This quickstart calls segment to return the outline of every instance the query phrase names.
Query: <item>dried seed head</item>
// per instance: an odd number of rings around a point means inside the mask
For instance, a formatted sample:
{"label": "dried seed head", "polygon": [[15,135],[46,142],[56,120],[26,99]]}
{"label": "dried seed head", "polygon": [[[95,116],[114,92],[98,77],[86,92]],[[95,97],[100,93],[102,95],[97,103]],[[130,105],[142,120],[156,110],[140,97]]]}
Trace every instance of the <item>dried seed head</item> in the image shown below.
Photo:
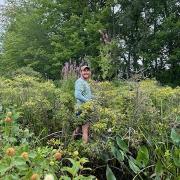
{"label": "dried seed head", "polygon": [[29,158],[29,154],[27,152],[23,152],[21,155],[22,158],[26,160]]}
{"label": "dried seed head", "polygon": [[60,152],[56,152],[54,156],[56,160],[61,160],[62,158],[62,153]]}
{"label": "dried seed head", "polygon": [[38,180],[39,179],[39,175],[35,173],[35,174],[32,175],[30,179],[31,180]]}
{"label": "dried seed head", "polygon": [[6,153],[7,155],[12,157],[13,156],[15,155],[15,149],[13,148],[8,148],[6,151]]}
{"label": "dried seed head", "polygon": [[4,121],[9,123],[12,122],[12,118],[8,117],[6,117]]}

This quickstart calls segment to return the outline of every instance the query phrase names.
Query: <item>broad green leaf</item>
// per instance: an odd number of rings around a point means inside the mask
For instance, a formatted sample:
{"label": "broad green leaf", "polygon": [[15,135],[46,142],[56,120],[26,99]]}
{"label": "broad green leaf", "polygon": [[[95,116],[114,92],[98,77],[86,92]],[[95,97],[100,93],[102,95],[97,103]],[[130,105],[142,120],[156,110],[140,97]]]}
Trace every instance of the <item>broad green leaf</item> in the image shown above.
{"label": "broad green leaf", "polygon": [[176,131],[173,127],[171,130],[171,138],[174,144],[179,144],[180,142],[180,134],[176,132]]}
{"label": "broad green leaf", "polygon": [[148,150],[145,146],[143,146],[141,147],[140,148],[138,151],[138,154],[136,160],[142,164],[142,167],[144,167],[148,164],[149,160],[149,154]]}
{"label": "broad green leaf", "polygon": [[118,136],[116,137],[116,141],[118,145],[123,151],[127,152],[128,151],[128,147],[126,143]]}
{"label": "broad green leaf", "polygon": [[25,152],[28,152],[29,150],[29,144],[27,144],[23,146],[21,150]]}
{"label": "broad green leaf", "polygon": [[35,152],[31,152],[29,155],[29,158],[34,159],[35,159],[37,155],[36,156]]}
{"label": "broad green leaf", "polygon": [[21,157],[16,157],[13,162],[14,165],[18,167],[19,166],[21,166],[26,165],[26,161]]}
{"label": "broad green leaf", "polygon": [[116,177],[115,177],[113,172],[112,171],[107,164],[106,172],[106,176],[107,180],[116,180]]}
{"label": "broad green leaf", "polygon": [[128,160],[129,165],[131,169],[132,169],[134,173],[138,173],[140,170],[138,166],[133,162],[132,158]]}
{"label": "broad green leaf", "polygon": [[108,153],[104,152],[101,154],[100,153],[100,158],[107,163],[108,162],[110,158]]}
{"label": "broad green leaf", "polygon": [[17,112],[13,115],[13,119],[17,120],[20,116],[20,114],[21,113]]}
{"label": "broad green leaf", "polygon": [[127,155],[121,150],[119,150],[118,155],[118,160],[123,161],[124,161],[124,157]]}
{"label": "broad green leaf", "polygon": [[65,171],[66,171],[70,173],[70,174],[74,176],[75,174],[74,169],[69,167],[64,167],[60,170]]}
{"label": "broad green leaf", "polygon": [[177,120],[176,118],[177,122],[180,122],[180,116],[177,115]]}
{"label": "broad green leaf", "polygon": [[124,160],[124,152],[120,150],[119,151],[116,147],[112,146],[111,149],[112,152],[114,156],[117,160],[121,162],[122,161]]}
{"label": "broad green leaf", "polygon": [[157,176],[153,179],[156,180],[161,180],[161,177],[159,176]]}
{"label": "broad green leaf", "polygon": [[76,161],[71,158],[65,158],[67,159],[71,162],[73,166],[76,164]]}
{"label": "broad green leaf", "polygon": [[13,174],[14,175],[7,175],[3,177],[3,180],[19,180],[21,178],[19,177],[18,176]]}
{"label": "broad green leaf", "polygon": [[17,175],[11,175],[10,178],[12,180],[19,180],[21,178]]}
{"label": "broad green leaf", "polygon": [[17,157],[14,159],[12,164],[15,166],[17,167],[15,168],[17,168],[21,171],[26,171],[28,169],[28,165],[27,165],[25,160],[21,157]]}
{"label": "broad green leaf", "polygon": [[86,158],[82,158],[78,161],[81,161],[79,162],[83,164],[88,162],[90,161]]}
{"label": "broad green leaf", "polygon": [[63,167],[62,169],[63,171],[67,171],[73,176],[75,176],[79,170],[81,166],[79,161],[76,161],[70,158],[66,158],[72,163],[72,167]]}
{"label": "broad green leaf", "polygon": [[0,164],[0,175],[3,175],[9,168],[9,166],[5,164]]}
{"label": "broad green leaf", "polygon": [[173,153],[173,160],[175,165],[180,168],[180,149],[178,149],[176,148]]}
{"label": "broad green leaf", "polygon": [[155,168],[155,172],[157,176],[161,176],[163,173],[163,167],[160,161],[159,160],[156,164]]}

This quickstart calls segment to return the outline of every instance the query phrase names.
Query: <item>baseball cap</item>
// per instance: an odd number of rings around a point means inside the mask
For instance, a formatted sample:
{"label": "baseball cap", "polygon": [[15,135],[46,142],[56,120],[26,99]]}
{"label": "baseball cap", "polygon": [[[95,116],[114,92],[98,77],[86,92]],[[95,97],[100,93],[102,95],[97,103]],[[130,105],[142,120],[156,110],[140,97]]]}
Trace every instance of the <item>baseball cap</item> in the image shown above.
{"label": "baseball cap", "polygon": [[82,66],[81,66],[80,70],[82,71],[86,69],[90,70],[90,67],[86,65]]}

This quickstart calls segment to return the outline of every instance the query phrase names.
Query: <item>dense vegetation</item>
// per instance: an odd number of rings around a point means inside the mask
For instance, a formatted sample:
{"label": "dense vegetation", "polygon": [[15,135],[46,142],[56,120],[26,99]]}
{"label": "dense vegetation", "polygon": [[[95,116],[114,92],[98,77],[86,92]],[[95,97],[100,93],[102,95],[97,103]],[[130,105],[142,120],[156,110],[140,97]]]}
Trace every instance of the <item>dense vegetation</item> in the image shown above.
{"label": "dense vegetation", "polygon": [[[30,76],[23,74],[19,74],[10,79],[1,78],[0,83],[0,95],[4,113],[1,116],[1,142],[2,148],[0,153],[1,157],[1,166],[0,177],[4,177],[18,179],[27,179],[35,173],[42,177],[49,173],[57,177],[64,175],[78,179],[79,176],[91,173],[100,179],[113,179],[115,175],[117,179],[132,178],[142,179],[147,178],[158,179],[163,178],[177,179],[179,171],[180,140],[179,131],[179,121],[180,113],[179,109],[180,95],[180,88],[161,87],[155,80],[147,80],[139,82],[133,81],[99,82],[91,81],[91,82],[96,99],[83,105],[84,110],[79,119],[74,114],[73,79],[56,82],[44,80],[40,77],[36,76]],[[91,124],[91,133],[90,142],[86,145],[79,140],[76,141],[72,140],[72,132],[76,124],[80,123],[84,118],[90,120]],[[91,167],[92,171],[82,170],[79,161],[85,162],[87,161],[79,157],[87,157],[91,162],[85,165]],[[64,166],[71,166],[66,160],[70,157],[75,169],[70,170],[65,168],[69,173],[64,173]],[[56,161],[53,154],[57,151],[60,152],[62,157],[61,161]],[[16,153],[11,156],[7,151],[8,148],[14,148]],[[28,153],[28,157],[23,159],[23,152]],[[37,163],[42,163],[37,167]],[[36,136],[31,133],[32,131]],[[93,177],[88,178],[93,179]]]}
{"label": "dense vegetation", "polygon": [[[30,66],[35,70],[40,72],[46,77],[57,79],[61,77],[61,70],[65,63],[70,61],[79,65],[83,61],[87,61],[93,69],[93,73],[96,79],[110,79],[117,77],[129,78],[136,72],[143,72],[144,76],[155,77],[162,82],[176,85],[180,84],[179,78],[180,70],[180,66],[179,61],[180,57],[179,42],[179,33],[180,23],[178,18],[179,14],[178,9],[180,3],[176,0],[135,0],[131,1],[127,0],[97,0],[89,1],[83,0],[59,1],[55,0],[51,1],[43,0],[8,0],[4,13],[7,21],[5,28],[5,32],[2,39],[3,43],[1,51],[2,52],[0,64],[1,70],[1,74],[8,73],[17,68],[24,66]],[[4,72],[5,66],[8,71]]]}
{"label": "dense vegetation", "polygon": [[[0,180],[37,180],[41,179],[48,180],[74,180],[93,179],[106,180],[132,179],[179,180],[180,160],[180,66],[179,33],[180,23],[178,16],[179,1],[175,0],[80,0],[51,0],[7,0],[3,13],[4,30],[0,39]],[[78,76],[79,66],[84,63],[92,68],[92,79],[90,84],[95,98],[81,106],[83,110],[78,118],[75,113],[74,83]],[[88,144],[84,144],[81,139],[73,140],[72,131],[86,120],[90,121],[90,140]]]}

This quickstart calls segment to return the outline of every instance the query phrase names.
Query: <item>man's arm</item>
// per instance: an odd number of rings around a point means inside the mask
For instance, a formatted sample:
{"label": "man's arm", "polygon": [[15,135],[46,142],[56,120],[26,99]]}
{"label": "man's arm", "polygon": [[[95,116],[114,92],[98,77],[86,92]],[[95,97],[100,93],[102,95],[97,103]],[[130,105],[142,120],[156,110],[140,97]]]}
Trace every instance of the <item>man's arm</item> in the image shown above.
{"label": "man's arm", "polygon": [[83,95],[83,84],[80,82],[76,82],[75,85],[75,98],[83,102],[86,102],[90,100],[91,99],[89,99]]}

